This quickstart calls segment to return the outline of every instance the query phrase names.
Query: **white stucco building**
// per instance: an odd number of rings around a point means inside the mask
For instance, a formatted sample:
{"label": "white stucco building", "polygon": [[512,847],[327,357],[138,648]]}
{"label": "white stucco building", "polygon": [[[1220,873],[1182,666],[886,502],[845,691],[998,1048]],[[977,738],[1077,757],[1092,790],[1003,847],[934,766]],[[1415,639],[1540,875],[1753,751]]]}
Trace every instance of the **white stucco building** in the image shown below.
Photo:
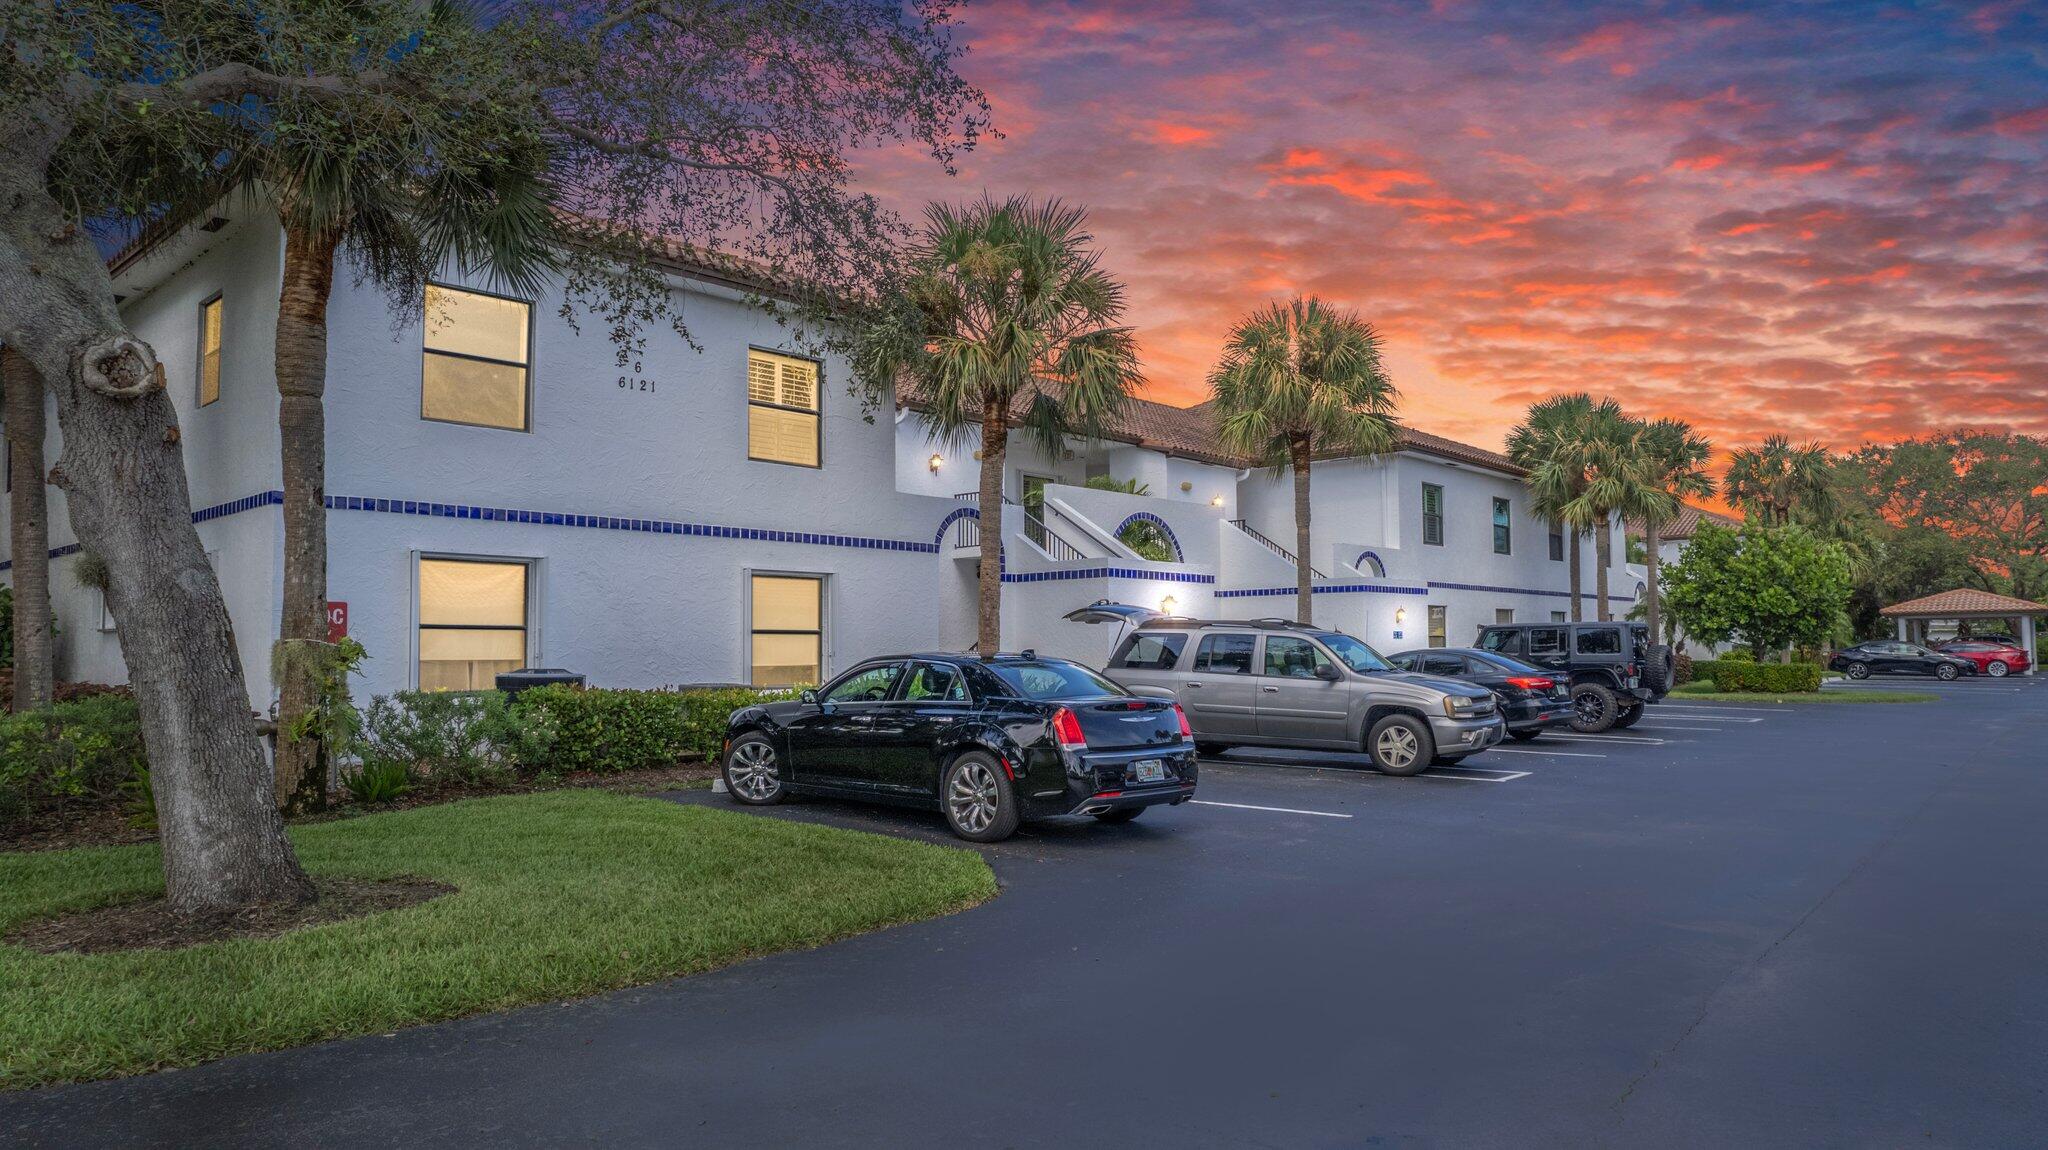
{"label": "white stucco building", "polygon": [[[487,684],[497,671],[521,665],[570,667],[600,685],[814,681],[880,650],[965,649],[975,638],[975,445],[935,446],[915,411],[863,412],[844,362],[808,358],[771,317],[745,304],[742,286],[679,264],[670,277],[699,351],[665,328],[650,329],[641,378],[622,385],[613,345],[597,323],[576,331],[558,316],[559,296],[518,301],[454,280],[429,291],[429,315],[393,316],[383,295],[339,275],[331,306],[327,402],[330,595],[370,655],[358,694]],[[1246,468],[1217,449],[1206,410],[1141,402],[1108,440],[1071,443],[1054,458],[1013,436],[1006,480],[1004,643],[1101,663],[1113,635],[1060,617],[1100,598],[1193,614],[1255,616],[1293,613],[1291,480]],[[125,317],[163,359],[181,424],[197,528],[221,578],[256,706],[268,706],[268,654],[281,610],[282,529],[273,340],[283,248],[274,221],[247,209],[123,254],[112,266]],[[1385,650],[1468,641],[1483,622],[1563,618],[1568,608],[1565,541],[1529,515],[1517,468],[1489,451],[1410,431],[1397,455],[1315,465],[1315,621],[1350,631]],[[77,584],[63,492],[49,489],[59,677],[117,682],[124,677],[118,637],[94,592]],[[1174,561],[1144,561],[1116,540],[1132,516],[1156,521],[1174,543]],[[1618,523],[1611,576],[1618,615],[1634,598]],[[1099,475],[1146,484],[1145,496],[1083,487]],[[1593,547],[1586,542],[1584,589],[1591,617]],[[63,449],[53,415],[47,452],[53,464]]]}

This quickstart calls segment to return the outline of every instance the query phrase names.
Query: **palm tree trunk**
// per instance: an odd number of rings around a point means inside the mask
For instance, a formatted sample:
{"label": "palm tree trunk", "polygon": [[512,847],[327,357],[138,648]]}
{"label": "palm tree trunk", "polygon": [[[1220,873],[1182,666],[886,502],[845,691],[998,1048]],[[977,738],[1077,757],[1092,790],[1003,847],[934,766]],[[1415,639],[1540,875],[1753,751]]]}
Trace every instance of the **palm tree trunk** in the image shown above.
{"label": "palm tree trunk", "polygon": [[53,397],[64,449],[48,480],[67,495],[66,510],[81,546],[106,560],[110,573],[106,594],[137,701],[155,803],[168,904],[182,915],[230,912],[254,905],[300,903],[315,895],[284,834],[250,708],[247,686],[222,591],[195,529],[175,408],[164,390],[162,363],[148,344],[136,338],[118,312],[104,258],[48,190],[48,167],[66,120],[31,117],[0,146],[0,273],[0,337],[29,357]]}
{"label": "palm tree trunk", "polygon": [[1644,528],[1644,540],[1646,579],[1646,620],[1652,644],[1662,642],[1659,576],[1660,525],[1652,517],[1645,517]]}
{"label": "palm tree trunk", "polygon": [[1609,597],[1609,566],[1611,562],[1612,534],[1607,515],[1603,514],[1599,518],[1595,543],[1596,565],[1595,579],[1596,599],[1596,619],[1603,622],[1612,620]]}
{"label": "palm tree trunk", "polygon": [[52,616],[49,592],[48,524],[43,459],[45,431],[44,391],[40,376],[30,361],[12,347],[0,348],[0,410],[4,410],[6,440],[9,448],[10,520],[13,596],[13,710],[21,713],[51,704],[54,688]]}
{"label": "palm tree trunk", "polygon": [[981,427],[981,449],[979,498],[980,554],[978,576],[979,598],[977,652],[991,656],[1001,649],[1001,577],[1003,546],[1003,482],[1008,430],[1006,402],[993,395],[985,399]]}
{"label": "palm tree trunk", "polygon": [[[310,231],[286,228],[284,266],[275,341],[283,489],[283,597],[280,640],[285,643],[325,643],[327,590],[324,494],[324,394],[327,351],[327,316],[339,230]],[[323,808],[326,800],[325,756],[317,738],[292,735],[317,703],[318,685],[312,660],[284,659],[278,669],[279,688],[277,757],[274,784],[278,807],[290,811]]]}
{"label": "palm tree trunk", "polygon": [[1297,622],[1313,623],[1312,588],[1312,566],[1310,561],[1311,519],[1310,489],[1311,447],[1309,436],[1290,437],[1290,460],[1292,465],[1296,546],[1295,551],[1297,574]]}
{"label": "palm tree trunk", "polygon": [[1568,525],[1570,530],[1569,553],[1569,577],[1570,611],[1569,617],[1572,622],[1581,622],[1583,617],[1582,602],[1583,577],[1582,572],[1582,533],[1576,525]]}

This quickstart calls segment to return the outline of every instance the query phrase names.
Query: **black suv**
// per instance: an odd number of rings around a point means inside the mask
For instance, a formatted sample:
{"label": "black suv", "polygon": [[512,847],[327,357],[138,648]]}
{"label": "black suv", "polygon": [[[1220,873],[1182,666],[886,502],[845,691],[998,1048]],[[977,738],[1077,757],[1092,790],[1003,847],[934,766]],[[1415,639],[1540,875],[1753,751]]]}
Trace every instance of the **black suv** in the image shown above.
{"label": "black suv", "polygon": [[1567,678],[1574,707],[1573,730],[1591,733],[1632,726],[1642,717],[1644,705],[1661,701],[1672,687],[1672,665],[1668,648],[1652,644],[1645,623],[1613,622],[1501,624],[1482,626],[1475,647],[1511,657]]}

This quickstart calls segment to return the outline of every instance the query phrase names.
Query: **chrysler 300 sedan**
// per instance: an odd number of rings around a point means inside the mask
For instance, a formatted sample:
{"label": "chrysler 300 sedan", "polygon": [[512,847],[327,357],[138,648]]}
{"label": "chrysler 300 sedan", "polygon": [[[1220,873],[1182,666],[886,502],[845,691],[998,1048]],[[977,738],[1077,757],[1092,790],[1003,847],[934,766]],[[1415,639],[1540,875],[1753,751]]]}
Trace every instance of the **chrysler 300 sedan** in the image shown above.
{"label": "chrysler 300 sedan", "polygon": [[744,707],[730,716],[723,765],[726,788],[742,804],[771,804],[797,792],[939,809],[956,835],[977,842],[999,841],[1011,835],[1023,819],[1085,813],[1105,822],[1127,822],[1152,805],[1183,803],[1193,796],[1197,780],[1196,758],[1188,721],[1173,701],[1132,696],[1116,684],[1081,665],[1028,652],[1016,655],[923,654],[870,658],[800,699]]}

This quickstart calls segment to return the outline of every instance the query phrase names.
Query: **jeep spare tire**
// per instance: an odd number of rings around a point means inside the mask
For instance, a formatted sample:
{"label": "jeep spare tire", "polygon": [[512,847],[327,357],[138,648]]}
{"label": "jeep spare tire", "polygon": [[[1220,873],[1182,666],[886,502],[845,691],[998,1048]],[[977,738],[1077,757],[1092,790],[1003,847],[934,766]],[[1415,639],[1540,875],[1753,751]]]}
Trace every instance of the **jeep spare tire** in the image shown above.
{"label": "jeep spare tire", "polygon": [[1659,698],[1668,695],[1674,687],[1675,667],[1671,649],[1668,645],[1657,644],[1650,647],[1643,682]]}

